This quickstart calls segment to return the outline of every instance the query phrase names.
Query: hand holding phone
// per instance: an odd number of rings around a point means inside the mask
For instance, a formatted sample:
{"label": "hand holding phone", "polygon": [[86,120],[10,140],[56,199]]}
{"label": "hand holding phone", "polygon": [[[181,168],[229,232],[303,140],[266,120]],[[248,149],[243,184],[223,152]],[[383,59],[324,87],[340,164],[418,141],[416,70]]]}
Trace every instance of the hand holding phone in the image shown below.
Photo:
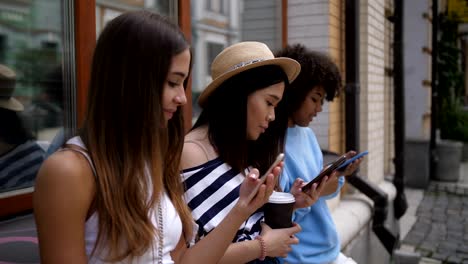
{"label": "hand holding phone", "polygon": [[366,150],[348,159],[336,169],[340,171],[345,171],[345,170],[351,163],[360,158],[368,154],[368,151]]}
{"label": "hand holding phone", "polygon": [[345,162],[346,162],[346,155],[343,155],[337,159],[327,167],[317,176],[311,181],[304,186],[302,187],[302,191],[305,192],[309,191],[313,184],[321,182],[324,177],[328,175],[329,175],[341,165]]}
{"label": "hand holding phone", "polygon": [[259,188],[265,181],[267,177],[267,175],[271,173],[276,166],[278,166],[280,162],[284,160],[284,153],[280,153],[276,158],[275,160],[266,172],[259,178],[260,182],[252,191],[248,198],[248,200],[251,200],[256,194]]}

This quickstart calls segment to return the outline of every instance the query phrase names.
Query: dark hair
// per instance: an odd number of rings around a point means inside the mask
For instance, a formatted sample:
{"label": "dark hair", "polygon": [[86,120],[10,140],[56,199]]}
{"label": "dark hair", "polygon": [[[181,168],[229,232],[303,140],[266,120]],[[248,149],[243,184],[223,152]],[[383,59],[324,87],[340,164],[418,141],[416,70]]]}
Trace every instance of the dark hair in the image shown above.
{"label": "dark hair", "polygon": [[309,50],[304,45],[298,44],[293,45],[289,45],[276,53],[275,57],[286,57],[294,59],[300,63],[301,67],[301,71],[297,78],[292,82],[288,90],[284,93],[284,103],[290,114],[294,112],[300,108],[308,93],[313,89],[319,86],[323,87],[325,91],[327,101],[331,101],[340,93],[342,84],[341,75],[337,66],[331,59],[330,57],[323,53]]}
{"label": "dark hair", "polygon": [[151,210],[155,208],[163,192],[166,191],[181,218],[186,239],[190,239],[192,222],[190,212],[183,200],[183,188],[180,177],[179,167],[184,135],[182,113],[179,109],[165,127],[161,103],[163,89],[173,57],[189,48],[189,44],[178,27],[159,15],[146,11],[126,12],[110,21],[100,35],[94,53],[88,98],[88,106],[85,121],[80,134],[91,156],[97,172],[95,205],[99,218],[98,246],[105,243],[109,251],[109,260],[115,261],[140,255],[153,246],[157,232],[151,220]]}
{"label": "dark hair", "polygon": [[23,143],[30,139],[34,139],[32,135],[25,127],[22,121],[17,112],[2,108],[0,108],[0,119],[2,123],[0,127],[0,140],[8,144],[18,145]]}
{"label": "dark hair", "polygon": [[192,130],[203,125],[208,125],[208,134],[210,142],[219,154],[220,158],[236,170],[241,172],[249,166],[257,167],[261,172],[266,170],[283,149],[284,138],[287,127],[287,116],[283,114],[275,112],[275,121],[271,122],[267,131],[260,136],[256,141],[247,140],[247,100],[249,95],[256,91],[278,83],[284,82],[287,89],[288,83],[288,79],[281,67],[274,65],[267,65],[244,71],[232,77],[224,82],[212,93],[207,102]]}

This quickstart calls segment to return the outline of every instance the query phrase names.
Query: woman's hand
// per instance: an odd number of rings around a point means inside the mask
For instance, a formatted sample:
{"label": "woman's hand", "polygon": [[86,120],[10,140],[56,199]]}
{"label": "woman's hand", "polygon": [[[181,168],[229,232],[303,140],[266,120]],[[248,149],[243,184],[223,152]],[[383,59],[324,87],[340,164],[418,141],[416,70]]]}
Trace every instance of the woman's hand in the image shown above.
{"label": "woman's hand", "polygon": [[[340,173],[344,176],[349,176],[353,174],[356,171],[363,159],[362,157],[358,159],[357,159],[347,166],[345,170],[342,172]],[[356,155],[356,152],[354,151],[350,151],[346,153],[346,155],[347,159],[351,158]]]}
{"label": "woman's hand", "polygon": [[295,222],[291,228],[272,229],[264,223],[262,223],[262,230],[261,235],[265,241],[266,251],[266,256],[275,257],[287,257],[287,255],[291,250],[291,245],[300,243],[299,242],[298,238],[293,235],[301,231],[301,227],[297,224]]}
{"label": "woman's hand", "polygon": [[302,187],[307,184],[301,179],[299,178],[296,179],[291,188],[290,193],[294,195],[295,199],[294,209],[303,208],[308,207],[314,204],[320,197],[324,190],[330,182],[338,176],[336,171],[329,176],[325,176],[319,184],[314,183],[310,189],[306,192],[302,191]]}
{"label": "woman's hand", "polygon": [[250,215],[267,202],[274,189],[275,186],[283,165],[282,161],[280,164],[273,169],[271,173],[267,175],[264,182],[263,179],[259,179],[259,171],[256,169],[252,169],[246,177],[240,187],[239,199],[236,205],[240,212],[244,212],[246,217]]}

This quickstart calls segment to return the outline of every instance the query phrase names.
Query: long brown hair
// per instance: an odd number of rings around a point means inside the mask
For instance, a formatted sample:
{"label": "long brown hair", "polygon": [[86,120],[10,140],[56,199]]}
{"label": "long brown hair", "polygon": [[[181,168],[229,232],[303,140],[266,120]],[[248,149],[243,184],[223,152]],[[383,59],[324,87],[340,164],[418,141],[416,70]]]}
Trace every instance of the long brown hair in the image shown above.
{"label": "long brown hair", "polygon": [[178,27],[159,15],[146,11],[126,12],[109,22],[99,37],[94,53],[88,99],[88,106],[85,121],[80,134],[90,154],[96,169],[96,195],[91,209],[97,211],[99,219],[97,244],[92,254],[105,245],[108,261],[116,261],[139,256],[154,246],[157,230],[151,220],[151,215],[156,213],[156,209],[164,191],[168,194],[182,220],[184,234],[188,238],[191,233],[192,221],[191,214],[183,199],[183,189],[179,173],[180,158],[183,144],[183,117],[180,108],[166,126],[163,122],[164,118],[161,106],[162,93],[173,57],[190,47]]}

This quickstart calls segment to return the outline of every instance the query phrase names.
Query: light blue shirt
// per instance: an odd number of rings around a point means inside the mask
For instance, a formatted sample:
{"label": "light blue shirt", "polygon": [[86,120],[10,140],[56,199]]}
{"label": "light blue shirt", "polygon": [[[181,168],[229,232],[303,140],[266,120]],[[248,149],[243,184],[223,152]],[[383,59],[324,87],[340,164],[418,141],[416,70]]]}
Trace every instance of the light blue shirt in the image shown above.
{"label": "light blue shirt", "polygon": [[[328,263],[336,259],[340,251],[340,243],[336,228],[325,200],[335,197],[339,192],[344,183],[344,177],[339,177],[339,185],[335,193],[330,195],[321,197],[317,202],[310,207],[296,210],[293,216],[293,220],[301,226],[302,231],[295,235],[299,238],[299,244],[292,246],[292,250],[285,259],[281,259],[282,263],[286,262],[291,264],[302,263],[314,264],[315,263]],[[315,135],[311,129],[307,127],[300,127],[296,126],[288,129],[286,138],[285,157],[284,166],[280,181],[281,186],[285,192],[289,192],[296,178],[301,177],[306,183],[315,178],[323,168],[323,156]]]}

